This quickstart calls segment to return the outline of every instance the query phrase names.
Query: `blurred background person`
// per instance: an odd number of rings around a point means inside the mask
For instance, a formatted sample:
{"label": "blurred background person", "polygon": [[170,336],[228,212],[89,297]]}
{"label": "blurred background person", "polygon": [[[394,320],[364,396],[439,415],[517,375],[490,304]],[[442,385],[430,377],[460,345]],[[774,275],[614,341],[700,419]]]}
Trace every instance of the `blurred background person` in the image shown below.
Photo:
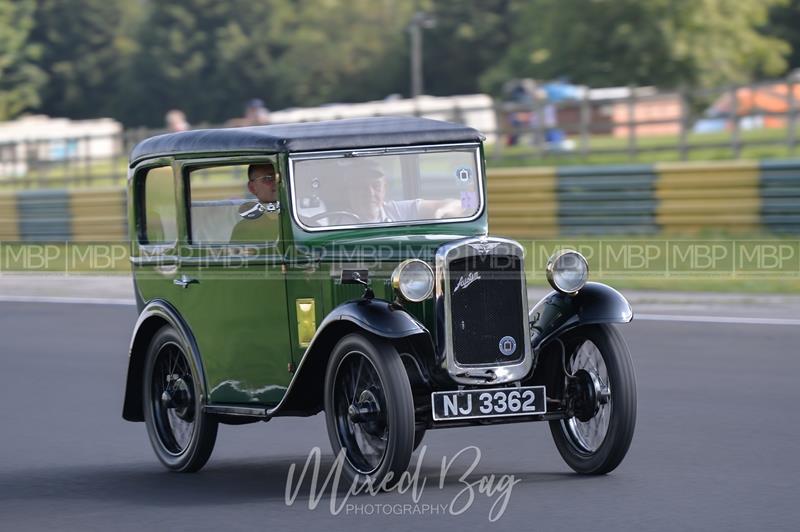
{"label": "blurred background person", "polygon": [[173,132],[185,131],[191,128],[184,112],[178,109],[172,109],[165,114],[165,125],[168,131]]}
{"label": "blurred background person", "polygon": [[255,98],[248,101],[245,108],[243,117],[239,117],[228,120],[225,125],[231,127],[237,127],[261,125],[265,125],[270,123],[269,110],[265,107],[264,103],[261,99]]}

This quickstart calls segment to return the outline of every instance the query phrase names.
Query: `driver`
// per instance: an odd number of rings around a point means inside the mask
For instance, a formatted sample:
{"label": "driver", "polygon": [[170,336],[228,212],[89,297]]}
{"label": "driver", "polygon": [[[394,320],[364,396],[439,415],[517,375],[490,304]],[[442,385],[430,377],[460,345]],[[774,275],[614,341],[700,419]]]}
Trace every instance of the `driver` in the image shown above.
{"label": "driver", "polygon": [[419,198],[407,200],[386,200],[387,179],[383,172],[374,168],[364,168],[354,176],[354,181],[355,190],[349,195],[350,211],[357,215],[361,223],[384,223],[430,219],[437,219],[451,215],[461,215],[461,205],[459,200],[428,200]]}

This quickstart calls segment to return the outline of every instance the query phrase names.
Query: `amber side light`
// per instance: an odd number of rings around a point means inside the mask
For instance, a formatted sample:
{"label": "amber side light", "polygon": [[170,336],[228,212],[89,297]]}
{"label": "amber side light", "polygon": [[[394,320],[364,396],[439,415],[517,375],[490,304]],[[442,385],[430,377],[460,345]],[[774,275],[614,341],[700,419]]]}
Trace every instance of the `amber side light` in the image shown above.
{"label": "amber side light", "polygon": [[296,308],[298,332],[298,342],[301,347],[308,347],[313,337],[316,330],[315,300],[310,298],[296,299]]}

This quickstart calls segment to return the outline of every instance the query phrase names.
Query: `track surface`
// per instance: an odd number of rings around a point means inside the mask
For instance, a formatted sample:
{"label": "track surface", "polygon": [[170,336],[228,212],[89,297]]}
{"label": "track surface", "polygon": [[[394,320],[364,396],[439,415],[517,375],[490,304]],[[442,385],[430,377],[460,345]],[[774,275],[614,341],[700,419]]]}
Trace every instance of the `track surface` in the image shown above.
{"label": "track surface", "polygon": [[781,325],[639,321],[622,328],[633,353],[638,380],[639,408],[637,431],[628,457],[614,473],[601,478],[584,478],[571,473],[559,457],[544,423],[429,431],[421,473],[427,479],[419,505],[449,505],[465,486],[458,478],[472,460],[464,457],[453,464],[442,490],[439,486],[441,460],[469,445],[479,446],[483,456],[467,481],[477,481],[484,475],[514,474],[520,482],[512,490],[505,513],[495,524],[487,522],[491,504],[498,498],[475,493],[475,503],[462,514],[415,515],[395,504],[414,504],[410,493],[350,498],[367,516],[345,508],[332,516],[327,495],[315,510],[308,509],[308,482],[291,507],[284,503],[289,464],[303,464],[313,446],[322,448],[324,474],[333,462],[322,416],[280,419],[241,427],[221,427],[214,456],[202,472],[190,476],[164,472],[151,451],[143,425],[124,422],[120,416],[128,340],[135,317],[134,307],[10,302],[0,304],[0,519],[3,530],[258,530],[297,529],[366,530],[385,529],[440,530],[447,525],[463,530],[507,529],[522,530],[795,530],[800,516],[797,491],[800,473],[797,377],[800,373],[800,327]]}

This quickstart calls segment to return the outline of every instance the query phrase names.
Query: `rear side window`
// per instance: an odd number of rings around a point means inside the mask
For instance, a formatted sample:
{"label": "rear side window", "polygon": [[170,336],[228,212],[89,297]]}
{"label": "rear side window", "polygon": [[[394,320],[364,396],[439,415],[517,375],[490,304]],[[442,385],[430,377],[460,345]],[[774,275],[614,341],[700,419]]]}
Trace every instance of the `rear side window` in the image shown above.
{"label": "rear side window", "polygon": [[171,244],[177,241],[178,235],[174,181],[172,167],[159,167],[149,169],[143,179],[144,192],[141,205],[142,223],[140,234],[140,243],[150,245]]}

